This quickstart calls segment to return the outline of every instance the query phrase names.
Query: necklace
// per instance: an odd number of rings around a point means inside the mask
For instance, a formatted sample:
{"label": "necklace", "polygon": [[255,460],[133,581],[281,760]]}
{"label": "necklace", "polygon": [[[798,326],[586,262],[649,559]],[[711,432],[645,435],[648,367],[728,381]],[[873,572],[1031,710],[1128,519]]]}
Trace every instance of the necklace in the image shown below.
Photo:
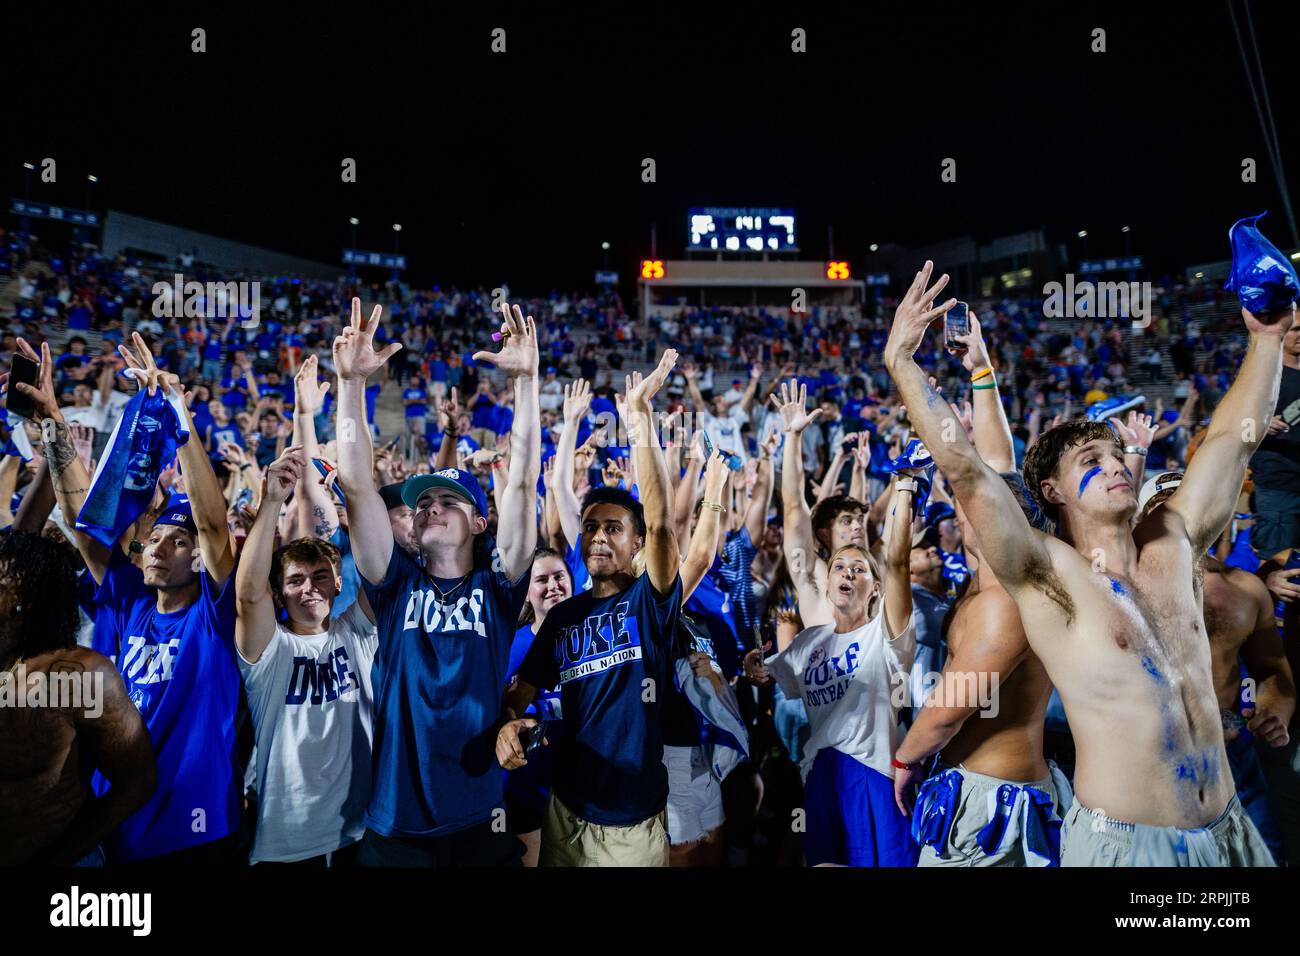
{"label": "necklace", "polygon": [[437,603],[440,608],[447,604],[450,597],[455,594],[464,583],[469,576],[471,572],[466,572],[457,582],[445,591],[442,590],[432,576],[428,575],[429,583],[435,594],[435,598]]}

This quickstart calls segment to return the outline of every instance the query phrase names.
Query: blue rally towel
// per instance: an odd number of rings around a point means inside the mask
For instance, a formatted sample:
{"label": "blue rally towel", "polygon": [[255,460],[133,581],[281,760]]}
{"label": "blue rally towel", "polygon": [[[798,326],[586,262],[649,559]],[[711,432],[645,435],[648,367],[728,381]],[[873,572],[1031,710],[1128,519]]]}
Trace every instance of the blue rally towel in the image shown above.
{"label": "blue rally towel", "polygon": [[[695,712],[700,729],[701,745],[706,761],[715,779],[720,782],[749,756],[749,744],[748,731],[734,692],[728,684],[720,693],[712,682],[695,674],[685,656],[675,660],[675,684]],[[713,667],[721,673],[715,660]],[[709,651],[707,646],[698,649]]]}
{"label": "blue rally towel", "polygon": [[177,449],[189,439],[181,396],[166,397],[160,388],[151,397],[142,389],[127,403],[100,459],[85,502],[77,518],[76,527],[110,548],[148,508],[154,496],[160,472],[175,459]]}
{"label": "blue rally towel", "polygon": [[1266,213],[1244,218],[1234,224],[1229,233],[1233,256],[1232,271],[1224,289],[1236,292],[1243,308],[1256,315],[1286,308],[1300,296],[1300,282],[1286,255],[1280,251],[1261,233],[1256,224]]}
{"label": "blue rally towel", "polygon": [[895,474],[903,469],[924,468],[923,472],[916,476],[917,490],[913,497],[914,516],[923,513],[926,507],[933,479],[934,462],[930,454],[920,439],[912,439],[898,457],[887,462],[881,470],[886,474]]}

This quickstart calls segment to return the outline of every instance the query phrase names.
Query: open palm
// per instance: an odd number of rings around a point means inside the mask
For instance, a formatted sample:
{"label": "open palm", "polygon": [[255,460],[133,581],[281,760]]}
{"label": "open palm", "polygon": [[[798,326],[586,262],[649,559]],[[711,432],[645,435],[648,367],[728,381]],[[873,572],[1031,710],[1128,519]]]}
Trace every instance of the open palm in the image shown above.
{"label": "open palm", "polygon": [[816,420],[821,413],[821,408],[815,409],[810,413],[806,411],[807,386],[799,384],[795,379],[781,384],[779,395],[773,394],[770,400],[781,416],[783,432],[799,434]]}

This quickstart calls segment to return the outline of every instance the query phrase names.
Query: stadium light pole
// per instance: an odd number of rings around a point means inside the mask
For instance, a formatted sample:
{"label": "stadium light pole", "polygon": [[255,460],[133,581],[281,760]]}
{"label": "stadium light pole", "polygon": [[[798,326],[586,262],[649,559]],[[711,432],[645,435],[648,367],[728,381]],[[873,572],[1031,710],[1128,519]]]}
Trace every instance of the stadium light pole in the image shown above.
{"label": "stadium light pole", "polygon": [[359,224],[359,220],[356,216],[348,218],[351,229],[351,249],[353,254],[350,258],[354,261],[350,261],[349,275],[354,278],[358,275],[355,259],[355,255],[357,247],[357,228]]}
{"label": "stadium light pole", "polygon": [[601,246],[603,253],[603,260],[604,268],[607,272],[609,268],[609,251],[611,247],[609,241],[602,241]]}
{"label": "stadium light pole", "polygon": [[[402,228],[401,223],[394,223],[392,226],[394,238],[394,250],[395,254],[400,253],[400,235]],[[395,285],[399,280],[399,271],[395,263],[391,273],[390,279]]]}

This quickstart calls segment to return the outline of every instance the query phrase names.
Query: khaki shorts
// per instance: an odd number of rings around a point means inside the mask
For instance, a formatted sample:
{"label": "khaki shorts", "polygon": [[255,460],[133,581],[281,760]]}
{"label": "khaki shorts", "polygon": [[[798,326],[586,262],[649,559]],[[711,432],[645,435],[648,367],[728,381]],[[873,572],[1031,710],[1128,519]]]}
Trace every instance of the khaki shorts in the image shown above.
{"label": "khaki shorts", "polygon": [[1061,866],[1066,867],[1128,867],[1173,866],[1270,867],[1277,865],[1235,793],[1223,813],[1206,827],[1186,829],[1135,824],[1114,820],[1082,805],[1076,797],[1063,825]]}
{"label": "khaki shorts", "polygon": [[1051,799],[1054,818],[1059,822],[1064,816],[1073,796],[1068,780],[1053,762],[1049,761],[1049,777],[1030,783],[1019,783],[972,772],[963,768],[955,768],[962,778],[961,791],[942,856],[931,845],[922,846],[918,867],[1015,867],[1053,865],[1059,861],[1042,855],[1049,848],[1039,847],[1039,854],[1032,857],[1026,850],[1026,813],[1033,812],[1026,793],[1017,794],[1013,813],[1000,843],[992,852],[985,851],[978,839],[979,832],[992,820],[996,795],[1003,786],[1039,790]]}
{"label": "khaki shorts", "polygon": [[587,822],[576,815],[552,793],[548,801],[542,825],[538,867],[667,867],[669,863],[669,846],[665,811],[638,823],[627,826],[604,826]]}

